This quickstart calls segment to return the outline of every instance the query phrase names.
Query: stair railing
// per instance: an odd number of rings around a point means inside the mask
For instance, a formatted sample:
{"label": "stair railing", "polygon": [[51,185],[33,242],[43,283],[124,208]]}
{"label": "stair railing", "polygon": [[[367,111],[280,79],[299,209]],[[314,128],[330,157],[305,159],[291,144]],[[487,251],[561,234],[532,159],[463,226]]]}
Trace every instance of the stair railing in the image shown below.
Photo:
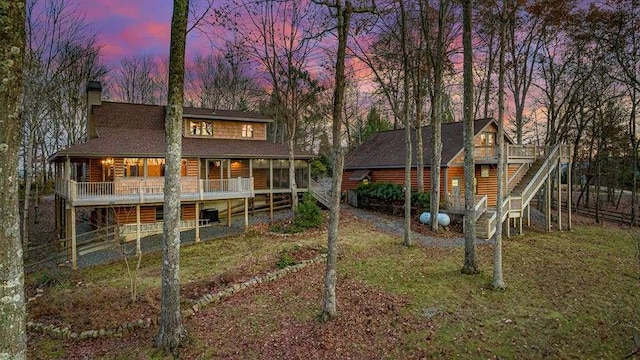
{"label": "stair railing", "polygon": [[560,145],[557,145],[551,149],[547,158],[527,185],[521,194],[522,200],[522,204],[528,204],[531,199],[539,189],[542,185],[543,181],[546,179],[546,175],[550,173],[557,165],[557,161],[559,157],[559,153]]}

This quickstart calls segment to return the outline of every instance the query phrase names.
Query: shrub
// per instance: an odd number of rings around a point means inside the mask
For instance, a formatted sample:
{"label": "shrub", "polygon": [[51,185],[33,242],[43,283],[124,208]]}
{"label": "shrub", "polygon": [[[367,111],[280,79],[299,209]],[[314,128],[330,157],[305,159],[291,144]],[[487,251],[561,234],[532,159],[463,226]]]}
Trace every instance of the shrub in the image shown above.
{"label": "shrub", "polygon": [[289,250],[285,249],[280,252],[280,257],[278,261],[276,262],[276,266],[280,269],[297,264],[293,256],[289,251]]}
{"label": "shrub", "polygon": [[[360,183],[356,189],[356,191],[359,197],[368,198],[374,198],[384,202],[403,201],[404,197],[403,186],[398,184],[386,183]],[[412,205],[426,209],[428,209],[430,205],[430,193],[426,192],[412,192]]]}
{"label": "shrub", "polygon": [[412,204],[416,206],[425,210],[428,210],[430,207],[430,193],[426,192],[413,192],[412,195]]}
{"label": "shrub", "polygon": [[305,193],[303,196],[303,200],[298,206],[293,222],[292,226],[301,228],[302,230],[310,228],[316,228],[322,225],[323,221],[323,217],[322,213],[315,200],[310,193]]}

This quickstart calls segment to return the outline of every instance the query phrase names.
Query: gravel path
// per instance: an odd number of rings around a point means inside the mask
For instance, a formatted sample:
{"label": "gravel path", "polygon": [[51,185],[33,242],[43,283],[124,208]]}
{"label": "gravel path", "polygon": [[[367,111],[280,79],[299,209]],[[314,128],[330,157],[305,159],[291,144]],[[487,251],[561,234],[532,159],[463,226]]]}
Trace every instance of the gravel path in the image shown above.
{"label": "gravel path", "polygon": [[[350,213],[357,217],[370,222],[382,231],[402,237],[404,233],[402,218],[368,211],[350,206],[344,206],[345,211]],[[430,247],[440,247],[445,248],[460,247],[464,246],[464,238],[460,237],[450,238],[443,238],[426,236],[422,234],[412,231],[412,238],[422,245]],[[480,240],[480,239],[475,242],[481,245],[493,243],[489,240]]]}

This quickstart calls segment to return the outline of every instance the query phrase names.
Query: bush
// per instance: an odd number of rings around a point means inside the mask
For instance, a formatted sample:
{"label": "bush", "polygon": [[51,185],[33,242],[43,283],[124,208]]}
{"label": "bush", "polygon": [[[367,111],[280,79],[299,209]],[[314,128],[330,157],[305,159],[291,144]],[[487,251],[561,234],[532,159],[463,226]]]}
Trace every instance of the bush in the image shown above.
{"label": "bush", "polygon": [[276,262],[276,266],[280,269],[297,264],[293,256],[289,251],[285,249],[280,252],[280,257],[278,261]]}
{"label": "bush", "polygon": [[[387,183],[360,183],[356,189],[359,198],[372,198],[377,199],[383,202],[404,201],[404,197],[403,186],[397,184]],[[426,192],[417,192],[413,191],[411,201],[413,205],[425,209],[429,209],[430,205],[430,193]]]}
{"label": "bush", "polygon": [[412,195],[412,204],[416,206],[425,210],[431,209],[430,208],[430,193],[426,192],[413,192]]}
{"label": "bush", "polygon": [[292,226],[302,228],[300,229],[316,228],[322,225],[323,221],[323,217],[322,213],[315,200],[310,193],[305,193],[303,196],[303,201],[298,205]]}

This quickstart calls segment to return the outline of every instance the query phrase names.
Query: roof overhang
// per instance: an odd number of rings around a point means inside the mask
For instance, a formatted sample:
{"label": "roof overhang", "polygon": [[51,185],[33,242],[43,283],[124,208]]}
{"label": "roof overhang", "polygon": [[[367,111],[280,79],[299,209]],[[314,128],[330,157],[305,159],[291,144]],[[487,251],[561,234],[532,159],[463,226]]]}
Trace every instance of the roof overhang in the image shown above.
{"label": "roof overhang", "polygon": [[272,119],[264,118],[239,117],[235,117],[218,115],[214,114],[210,115],[205,115],[187,114],[183,114],[183,118],[187,119],[188,118],[198,119],[213,120],[238,121],[247,122],[271,123],[274,121]]}
{"label": "roof overhang", "polygon": [[362,169],[354,171],[351,175],[350,174],[349,180],[354,181],[361,181],[366,178],[367,178],[370,172],[370,170],[366,169]]}

